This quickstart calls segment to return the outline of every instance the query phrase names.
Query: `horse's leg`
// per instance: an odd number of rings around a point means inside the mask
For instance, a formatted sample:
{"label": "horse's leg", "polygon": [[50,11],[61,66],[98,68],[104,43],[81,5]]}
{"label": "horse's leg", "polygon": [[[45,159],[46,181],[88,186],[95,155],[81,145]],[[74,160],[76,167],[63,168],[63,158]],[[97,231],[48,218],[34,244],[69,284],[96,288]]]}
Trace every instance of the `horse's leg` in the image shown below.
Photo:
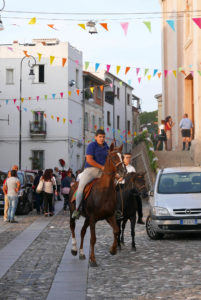
{"label": "horse's leg", "polygon": [[87,219],[86,218],[83,226],[81,230],[81,240],[79,254],[79,259],[83,260],[87,258],[86,257],[83,250],[84,239],[86,232],[87,228],[89,225],[89,220]]}
{"label": "horse's leg", "polygon": [[113,256],[114,255],[117,253],[117,245],[119,230],[116,220],[115,216],[114,215],[112,216],[111,217],[107,219],[107,221],[111,226],[113,229],[114,238],[112,247],[110,248],[110,252]]}
{"label": "horse's leg", "polygon": [[124,232],[126,225],[128,219],[124,219],[122,223],[122,224],[121,238],[120,239],[122,244],[124,244]]}
{"label": "horse's leg", "polygon": [[118,238],[118,248],[121,249],[121,244],[120,240],[121,232],[121,220],[117,220],[117,224],[119,229]]}
{"label": "horse's leg", "polygon": [[91,249],[90,258],[90,266],[92,267],[96,267],[98,266],[96,262],[94,248],[96,241],[95,225],[95,222],[94,221],[90,221],[90,231],[91,235],[90,242]]}
{"label": "horse's leg", "polygon": [[72,235],[72,246],[71,251],[72,255],[76,256],[77,254],[77,244],[75,236],[75,228],[76,222],[75,224],[75,219],[72,218],[72,213],[74,209],[74,207],[71,203],[70,208],[70,227]]}
{"label": "horse's leg", "polygon": [[132,244],[132,250],[136,251],[135,238],[135,228],[136,220],[136,216],[131,218],[130,219],[131,230]]}

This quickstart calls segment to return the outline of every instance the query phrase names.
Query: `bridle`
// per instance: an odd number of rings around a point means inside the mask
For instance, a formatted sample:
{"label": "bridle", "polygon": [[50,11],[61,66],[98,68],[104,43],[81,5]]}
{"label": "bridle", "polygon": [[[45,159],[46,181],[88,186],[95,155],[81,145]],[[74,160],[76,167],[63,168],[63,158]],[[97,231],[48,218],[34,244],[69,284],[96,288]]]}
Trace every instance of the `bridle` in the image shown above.
{"label": "bridle", "polygon": [[[121,161],[117,163],[114,161],[113,155],[112,157],[111,153],[116,153],[118,156],[118,154],[122,155],[117,151],[113,151],[109,153],[108,156],[109,158],[112,162],[115,168],[118,169],[116,168],[120,165],[122,165],[123,168],[124,164],[123,160],[119,160]],[[103,171],[103,173],[108,175],[112,175],[116,173],[116,170],[112,172],[107,172]]]}

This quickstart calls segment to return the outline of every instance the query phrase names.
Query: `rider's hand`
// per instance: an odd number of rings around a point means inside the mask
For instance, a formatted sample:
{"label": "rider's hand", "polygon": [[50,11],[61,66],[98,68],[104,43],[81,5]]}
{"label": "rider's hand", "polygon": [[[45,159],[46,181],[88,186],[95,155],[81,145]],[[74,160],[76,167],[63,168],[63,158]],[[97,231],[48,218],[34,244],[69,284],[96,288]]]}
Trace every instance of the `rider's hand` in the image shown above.
{"label": "rider's hand", "polygon": [[101,170],[104,171],[104,166],[103,167],[102,165]]}

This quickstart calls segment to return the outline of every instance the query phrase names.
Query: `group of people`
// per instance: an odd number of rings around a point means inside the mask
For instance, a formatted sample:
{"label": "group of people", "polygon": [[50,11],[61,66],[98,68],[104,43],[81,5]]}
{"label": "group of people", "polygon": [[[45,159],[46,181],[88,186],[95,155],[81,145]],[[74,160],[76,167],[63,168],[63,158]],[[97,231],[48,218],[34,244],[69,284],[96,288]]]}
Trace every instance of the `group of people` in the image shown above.
{"label": "group of people", "polygon": [[[175,124],[172,120],[171,116],[168,116],[165,120],[161,120],[161,123],[159,127],[158,134],[158,142],[155,150],[159,150],[161,143],[165,143],[165,150],[167,151],[171,151],[172,149],[172,129]],[[182,146],[182,150],[184,151],[189,149],[190,151],[193,126],[192,121],[188,118],[188,114],[186,112],[180,122],[179,127],[181,129],[182,141],[183,145]]]}

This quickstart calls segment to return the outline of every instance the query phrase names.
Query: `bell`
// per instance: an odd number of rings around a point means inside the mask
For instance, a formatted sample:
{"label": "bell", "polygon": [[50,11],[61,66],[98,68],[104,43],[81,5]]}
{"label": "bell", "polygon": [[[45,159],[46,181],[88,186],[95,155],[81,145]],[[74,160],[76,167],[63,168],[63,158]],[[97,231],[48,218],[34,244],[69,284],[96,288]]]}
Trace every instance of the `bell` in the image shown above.
{"label": "bell", "polygon": [[94,27],[96,26],[92,27],[89,29],[89,33],[92,34],[97,34],[98,33],[96,27]]}
{"label": "bell", "polygon": [[29,78],[30,80],[34,80],[35,78],[35,76],[33,68],[30,69]]}

